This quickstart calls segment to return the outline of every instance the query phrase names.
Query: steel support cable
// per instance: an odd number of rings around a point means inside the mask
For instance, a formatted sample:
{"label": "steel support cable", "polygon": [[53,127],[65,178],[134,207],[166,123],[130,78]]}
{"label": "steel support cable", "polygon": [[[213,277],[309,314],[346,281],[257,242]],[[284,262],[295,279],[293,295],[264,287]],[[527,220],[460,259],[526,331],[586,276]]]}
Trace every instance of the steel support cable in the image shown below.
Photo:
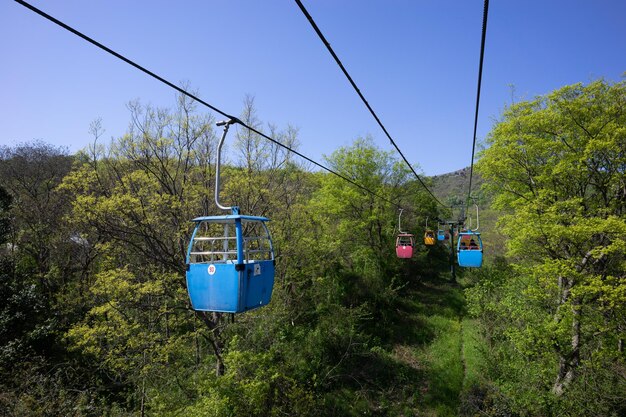
{"label": "steel support cable", "polygon": [[482,27],[482,32],[480,53],[478,77],[476,101],[475,116],[474,123],[472,152],[470,168],[469,183],[467,201],[467,206],[469,209],[469,202],[470,204],[472,186],[473,170],[476,143],[477,129],[479,110],[480,97],[482,78],[483,63],[485,46],[489,0],[484,0],[484,5]]}
{"label": "steel support cable", "polygon": [[295,0],[300,9],[307,19],[338,65],[352,86],[372,115],[387,137],[420,183],[438,204],[445,207],[437,198],[426,185],[414,169],[395,142],[370,105],[363,95],[358,87],[326,39],[317,25],[300,0]]}
{"label": "steel support cable", "polygon": [[380,195],[342,174],[317,162],[316,161],[246,124],[239,119],[223,111],[149,70],[82,33],[50,15],[22,0],[14,0],[18,3],[50,21],[76,35],[97,47],[103,50],[170,87],[182,94],[194,100],[221,115],[232,120],[251,131],[294,154],[324,170],[344,180],[362,190],[377,198],[401,209],[412,211],[403,207],[396,203]]}

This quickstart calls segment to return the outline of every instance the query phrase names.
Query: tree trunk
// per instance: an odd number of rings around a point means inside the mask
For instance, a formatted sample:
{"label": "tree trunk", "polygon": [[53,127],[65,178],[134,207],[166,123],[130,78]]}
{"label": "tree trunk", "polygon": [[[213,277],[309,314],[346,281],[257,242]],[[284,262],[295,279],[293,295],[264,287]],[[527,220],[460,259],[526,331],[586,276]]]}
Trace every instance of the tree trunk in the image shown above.
{"label": "tree trunk", "polygon": [[225,372],[225,366],[222,355],[224,347],[224,342],[221,337],[221,330],[219,325],[222,314],[215,312],[210,313],[197,311],[196,313],[206,325],[210,331],[209,335],[204,337],[211,343],[216,359],[216,376],[223,376]]}
{"label": "tree trunk", "polygon": [[576,372],[580,362],[580,300],[576,298],[572,300],[572,311],[573,315],[572,320],[571,352],[567,354],[559,353],[559,371],[555,382],[552,391],[555,395],[561,396],[567,387],[576,377]]}
{"label": "tree trunk", "polygon": [[[140,407],[140,415],[141,417],[145,417],[145,409],[146,389],[146,385],[145,376],[146,375],[142,376],[141,396]],[[146,354],[144,351],[143,356],[143,360],[142,364],[144,368],[146,365]]]}

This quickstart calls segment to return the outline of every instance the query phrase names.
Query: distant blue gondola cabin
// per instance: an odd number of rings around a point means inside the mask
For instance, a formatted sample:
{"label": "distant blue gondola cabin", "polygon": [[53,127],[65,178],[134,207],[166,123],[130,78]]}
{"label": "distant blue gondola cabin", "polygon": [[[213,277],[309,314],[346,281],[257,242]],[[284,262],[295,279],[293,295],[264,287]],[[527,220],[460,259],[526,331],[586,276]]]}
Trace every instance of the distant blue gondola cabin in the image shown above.
{"label": "distant blue gondola cabin", "polygon": [[440,241],[444,241],[446,238],[446,234],[445,230],[441,229],[440,228],[437,232],[437,240]]}
{"label": "distant blue gondola cabin", "polygon": [[483,244],[480,235],[480,233],[471,231],[462,231],[458,234],[457,251],[457,258],[459,266],[464,267],[472,267],[477,268],[482,266],[483,258]]}
{"label": "distant blue gondola cabin", "polygon": [[206,216],[193,219],[196,225],[188,248],[186,262],[187,266],[186,279],[189,296],[194,310],[233,313],[240,313],[266,305],[270,302],[274,281],[275,264],[272,240],[266,223],[269,219],[262,217],[233,214],[222,216]]}

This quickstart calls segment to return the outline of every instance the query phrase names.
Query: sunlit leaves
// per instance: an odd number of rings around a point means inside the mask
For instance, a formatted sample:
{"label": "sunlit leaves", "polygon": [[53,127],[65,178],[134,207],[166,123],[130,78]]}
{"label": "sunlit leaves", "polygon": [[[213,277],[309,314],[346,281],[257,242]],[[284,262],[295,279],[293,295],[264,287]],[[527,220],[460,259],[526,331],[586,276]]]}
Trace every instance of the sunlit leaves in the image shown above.
{"label": "sunlit leaves", "polygon": [[506,331],[515,346],[528,356],[532,352],[549,358],[551,349],[560,359],[561,379],[586,359],[605,356],[605,352],[615,352],[619,345],[613,336],[623,331],[626,300],[626,146],[624,133],[626,128],[626,82],[610,84],[600,79],[587,85],[578,84],[562,88],[542,97],[510,106],[488,137],[488,148],[484,150],[477,167],[496,196],[496,206],[510,213],[500,219],[499,225],[509,238],[508,252],[525,284],[524,288],[504,283],[503,314],[510,316],[511,325]]}

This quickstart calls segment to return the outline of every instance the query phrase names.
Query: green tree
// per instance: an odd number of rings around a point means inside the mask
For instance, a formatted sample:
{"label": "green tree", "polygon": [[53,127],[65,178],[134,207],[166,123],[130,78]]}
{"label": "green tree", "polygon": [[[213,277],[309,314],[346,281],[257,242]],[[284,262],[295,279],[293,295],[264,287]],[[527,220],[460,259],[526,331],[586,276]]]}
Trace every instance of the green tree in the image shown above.
{"label": "green tree", "polygon": [[331,168],[371,191],[371,193],[357,187],[334,175],[325,175],[319,191],[314,197],[312,203],[320,217],[326,219],[323,223],[329,228],[324,231],[325,242],[334,253],[345,252],[345,245],[349,245],[350,250],[344,258],[350,262],[350,267],[384,269],[393,252],[395,233],[397,233],[398,209],[392,203],[410,208],[403,215],[404,229],[415,230],[418,219],[424,221],[430,212],[433,219],[433,203],[425,196],[425,192],[413,182],[408,169],[403,163],[395,159],[392,153],[378,150],[374,145],[371,137],[356,139],[351,147],[341,147],[326,159]]}
{"label": "green tree", "polygon": [[[417,253],[412,260],[398,260],[395,254],[395,240],[398,229],[398,208],[394,203],[408,208],[403,216],[403,226],[405,230],[415,231],[417,219],[426,219],[432,206],[422,190],[411,179],[409,170],[389,152],[385,152],[376,148],[371,138],[359,138],[349,147],[341,147],[326,159],[331,168],[371,191],[367,192],[334,175],[324,174],[318,191],[313,195],[309,206],[313,222],[319,225],[320,238],[317,247],[321,257],[327,261],[324,277],[339,286],[333,290],[340,295],[340,301],[344,308],[363,308],[365,314],[375,319],[369,321],[373,332],[388,333],[391,318],[386,315],[397,300],[397,291],[408,283],[427,253],[422,244],[415,247]],[[417,231],[417,239],[422,238]],[[431,210],[430,217],[434,217]]]}
{"label": "green tree", "polygon": [[66,222],[66,216],[71,210],[72,197],[63,191],[60,185],[71,167],[73,159],[65,151],[40,142],[0,148],[0,300],[0,368],[0,413],[14,416],[29,415],[81,415],[91,410],[97,414],[106,414],[108,406],[100,407],[98,397],[99,375],[83,361],[84,357],[69,353],[63,335],[73,321],[82,315],[85,284],[92,258],[90,250]]}
{"label": "green tree", "polygon": [[[184,271],[186,247],[191,231],[190,219],[200,215],[208,215],[209,199],[208,186],[214,177],[213,161],[216,141],[210,116],[197,113],[192,102],[181,96],[174,109],[160,109],[134,102],[129,104],[131,123],[128,133],[106,146],[98,144],[102,129],[99,122],[93,123],[94,145],[77,157],[75,169],[66,177],[62,187],[69,194],[74,196],[70,223],[79,241],[94,251],[93,265],[88,275],[86,313],[66,334],[75,350],[90,357],[112,386],[125,387],[127,405],[144,413],[148,406],[146,393],[154,387],[166,383],[167,366],[178,359],[176,347],[196,354],[197,362],[206,343],[214,349],[207,359],[220,367],[223,344],[220,334],[219,317],[205,313],[191,311],[184,283]],[[196,320],[208,326],[196,335]]]}
{"label": "green tree", "polygon": [[41,142],[30,144],[23,144],[12,148],[8,147],[0,147],[0,183],[12,196],[12,215],[15,233],[10,242],[32,261],[40,285],[51,297],[62,283],[63,277],[69,274],[68,270],[57,271],[63,264],[52,260],[62,258],[63,253],[67,255],[69,242],[62,242],[68,238],[63,234],[68,231],[61,227],[63,217],[70,207],[68,197],[57,189],[66,174],[70,171],[72,160],[65,150],[47,145]]}
{"label": "green tree", "polygon": [[[63,217],[70,209],[69,198],[57,189],[63,178],[70,169],[72,160],[63,149],[58,149],[40,142],[0,148],[0,243],[0,260],[3,272],[0,288],[4,295],[3,312],[3,358],[9,366],[12,361],[23,359],[32,354],[50,358],[56,354],[59,342],[56,333],[64,327],[62,309],[57,303],[57,298],[76,269],[75,245],[68,230],[63,226]],[[57,314],[48,314],[51,310]]]}
{"label": "green tree", "polygon": [[[132,122],[127,134],[106,146],[97,144],[102,131],[98,122],[93,123],[94,145],[79,157],[75,169],[64,181],[63,190],[75,196],[70,223],[82,241],[97,253],[88,288],[90,303],[83,319],[73,325],[67,335],[75,349],[89,356],[114,385],[121,385],[127,390],[127,407],[143,411],[176,409],[190,393],[203,397],[194,382],[194,376],[211,383],[216,376],[209,377],[205,370],[212,366],[217,377],[228,376],[225,365],[238,366],[236,362],[225,360],[239,350],[264,351],[271,343],[272,331],[282,323],[278,317],[274,323],[268,306],[262,314],[250,313],[238,317],[235,330],[230,330],[229,316],[218,313],[191,311],[184,283],[185,252],[192,228],[191,219],[200,215],[222,214],[213,201],[215,167],[213,163],[217,141],[212,117],[195,112],[193,104],[182,97],[174,110],[158,109],[134,103],[129,104]],[[286,287],[288,260],[280,254],[287,248],[287,230],[295,230],[289,216],[291,207],[305,201],[300,190],[311,186],[303,178],[307,175],[290,160],[291,156],[275,145],[267,146],[267,141],[240,128],[234,140],[226,140],[230,151],[223,160],[234,157],[235,163],[224,164],[222,174],[222,199],[225,204],[239,204],[243,213],[269,216],[287,227],[276,234],[277,264],[277,282],[274,299],[282,300],[281,290]],[[296,146],[297,131],[290,128],[283,132],[270,126],[271,134],[291,147]],[[242,120],[258,128],[253,102],[250,98],[246,103]],[[248,337],[245,346],[231,345],[230,340],[238,328],[244,334],[255,333],[259,338]],[[259,316],[271,327],[259,328]],[[278,315],[285,311],[277,308]]]}
{"label": "green tree", "polygon": [[[489,190],[495,194],[495,207],[510,213],[502,217],[499,224],[508,236],[508,253],[524,285],[502,299],[510,318],[506,334],[519,351],[530,357],[551,359],[557,373],[553,375],[552,392],[560,396],[583,375],[604,364],[624,363],[623,341],[626,322],[626,82],[614,83],[599,80],[586,85],[578,84],[565,87],[533,100],[511,105],[489,135],[486,148],[477,164]],[[623,380],[610,392],[624,392]],[[603,392],[593,392],[597,396],[602,397]]]}

